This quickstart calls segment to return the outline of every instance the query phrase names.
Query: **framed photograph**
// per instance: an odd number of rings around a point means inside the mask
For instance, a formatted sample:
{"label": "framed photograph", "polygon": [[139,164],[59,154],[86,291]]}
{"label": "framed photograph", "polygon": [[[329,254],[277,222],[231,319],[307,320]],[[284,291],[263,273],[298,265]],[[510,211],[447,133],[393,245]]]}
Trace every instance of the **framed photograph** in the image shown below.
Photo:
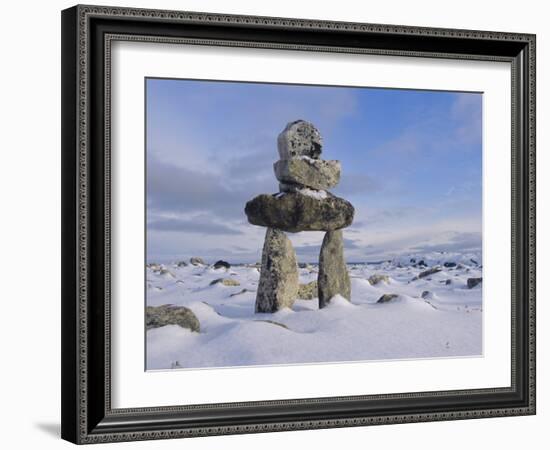
{"label": "framed photograph", "polygon": [[75,5],[62,13],[62,437],[76,444],[535,414],[535,35],[525,34]]}

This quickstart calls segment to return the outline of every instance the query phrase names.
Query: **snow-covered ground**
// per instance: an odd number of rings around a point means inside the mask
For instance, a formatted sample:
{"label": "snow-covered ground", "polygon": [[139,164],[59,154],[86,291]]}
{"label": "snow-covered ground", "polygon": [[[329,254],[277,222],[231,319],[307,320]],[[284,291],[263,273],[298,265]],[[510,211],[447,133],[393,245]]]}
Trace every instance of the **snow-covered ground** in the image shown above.
{"label": "snow-covered ground", "polygon": [[[336,297],[327,308],[319,310],[317,299],[296,301],[293,307],[271,314],[254,314],[254,304],[259,275],[258,269],[250,265],[232,265],[230,269],[202,266],[166,264],[147,268],[147,306],[170,304],[189,307],[200,321],[200,333],[192,332],[175,324],[147,330],[147,369],[172,369],[264,365],[416,358],[475,356],[482,355],[482,284],[470,289],[466,286],[468,278],[482,277],[481,261],[478,255],[433,254],[397,258],[389,262],[348,265],[353,289],[351,302]],[[316,280],[317,267],[300,268],[300,283]],[[226,278],[238,281],[239,286],[227,286],[221,283],[211,285],[212,280]],[[439,263],[442,271],[418,279],[420,273],[431,268]],[[373,275],[387,275],[389,279],[373,285],[367,280]],[[396,294],[397,298],[385,303],[376,303],[383,294]],[[458,262],[456,267],[443,267],[444,262]],[[417,266],[422,259],[429,267]]]}

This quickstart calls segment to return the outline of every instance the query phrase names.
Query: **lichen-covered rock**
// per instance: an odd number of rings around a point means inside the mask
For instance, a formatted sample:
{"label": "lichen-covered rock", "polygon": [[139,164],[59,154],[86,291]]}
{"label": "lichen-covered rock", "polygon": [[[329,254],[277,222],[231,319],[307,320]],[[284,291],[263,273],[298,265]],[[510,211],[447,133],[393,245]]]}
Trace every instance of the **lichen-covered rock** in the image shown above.
{"label": "lichen-covered rock", "polygon": [[470,289],[474,288],[482,282],[482,278],[468,278],[467,281],[467,287]]}
{"label": "lichen-covered rock", "polygon": [[317,279],[306,284],[300,284],[297,296],[299,299],[306,300],[310,300],[316,298],[318,294],[318,284]]}
{"label": "lichen-covered rock", "polygon": [[191,256],[190,261],[191,264],[196,266],[201,265],[206,265],[203,259],[199,257],[192,257]]}
{"label": "lichen-covered rock", "polygon": [[146,311],[146,325],[147,329],[157,328],[169,325],[177,325],[183,328],[190,329],[191,331],[200,332],[200,323],[194,312],[185,306],[165,305],[153,307],[154,306],[147,306]]}
{"label": "lichen-covered rock", "polygon": [[398,298],[398,295],[396,294],[383,294],[377,301],[377,303],[387,303],[394,300]]}
{"label": "lichen-covered rock", "polygon": [[350,202],[328,193],[324,198],[308,195],[298,192],[275,195],[262,194],[247,202],[245,210],[249,222],[254,225],[268,227],[290,232],[311,231],[331,231],[347,227],[352,223],[354,215],[354,208]]}
{"label": "lichen-covered rock", "polygon": [[389,276],[385,275],[377,274],[373,274],[375,275],[370,276],[368,280],[371,285],[375,285],[381,282],[389,283]]}
{"label": "lichen-covered rock", "polygon": [[299,120],[288,123],[283,131],[278,135],[278,151],[281,159],[289,159],[301,156],[306,156],[314,159],[318,159],[322,151],[322,139],[320,133],[314,125],[304,120]]}
{"label": "lichen-covered rock", "polygon": [[270,313],[275,312],[285,307],[291,307],[296,299],[298,291],[298,267],[295,252],[290,241],[287,237],[284,232],[269,227],[266,232],[262,256],[262,264],[260,272],[260,278],[257,291],[255,306],[255,311],[259,313]]}
{"label": "lichen-covered rock", "polygon": [[237,280],[230,278],[220,278],[213,280],[210,284],[210,285],[221,284],[225,286],[240,286],[240,282]]}
{"label": "lichen-covered rock", "polygon": [[325,234],[321,248],[319,262],[318,286],[319,308],[325,307],[335,295],[339,295],[349,300],[351,299],[351,284],[344,257],[343,246],[343,234],[340,229],[335,231],[330,231]]}
{"label": "lichen-covered rock", "polygon": [[327,161],[319,159],[314,159],[306,157],[284,160],[280,160],[274,163],[274,170],[276,177],[281,183],[294,184],[308,187],[319,190],[324,190],[329,189],[337,185],[340,179],[341,166],[339,161]]}

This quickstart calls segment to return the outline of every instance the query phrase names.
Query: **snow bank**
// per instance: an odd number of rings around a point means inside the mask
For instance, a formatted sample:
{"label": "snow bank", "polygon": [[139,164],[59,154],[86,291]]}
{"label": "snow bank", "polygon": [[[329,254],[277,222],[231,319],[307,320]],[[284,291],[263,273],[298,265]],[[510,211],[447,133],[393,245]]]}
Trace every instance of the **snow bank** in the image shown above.
{"label": "snow bank", "polygon": [[[259,275],[258,270],[244,265],[234,265],[226,276],[239,281],[240,286],[209,285],[213,280],[220,277],[220,271],[198,266],[169,267],[173,277],[165,277],[159,270],[147,269],[147,305],[156,306],[169,303],[189,307],[201,322],[201,333],[196,333],[173,325],[147,331],[147,368],[172,370],[195,368],[395,359],[476,356],[482,354],[482,288],[467,289],[467,278],[483,277],[480,267],[460,259],[461,267],[443,267],[440,272],[421,279],[416,278],[424,268],[402,263],[406,257],[395,263],[348,265],[352,288],[352,302],[337,295],[328,307],[319,310],[317,300],[297,300],[291,309],[284,309],[272,314],[254,314],[254,305]],[[301,284],[317,278],[316,267],[299,269]],[[373,275],[387,275],[390,283],[370,284],[367,279]],[[396,294],[398,298],[386,303],[376,303],[383,294]],[[429,259],[424,255],[426,264],[447,262],[440,259]]]}

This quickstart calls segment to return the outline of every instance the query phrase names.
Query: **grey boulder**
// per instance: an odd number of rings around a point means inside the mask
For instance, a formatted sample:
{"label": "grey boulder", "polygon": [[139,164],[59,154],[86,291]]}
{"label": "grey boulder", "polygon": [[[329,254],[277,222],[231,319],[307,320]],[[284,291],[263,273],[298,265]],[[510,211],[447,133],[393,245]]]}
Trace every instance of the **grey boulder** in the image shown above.
{"label": "grey boulder", "polygon": [[147,306],[146,311],[146,324],[147,330],[162,327],[168,325],[177,325],[195,332],[200,332],[200,324],[198,319],[191,309],[181,306],[177,306],[169,304],[155,307],[151,306]]}
{"label": "grey boulder", "polygon": [[315,280],[308,283],[299,285],[299,290],[297,296],[299,299],[306,300],[311,300],[317,297],[318,293],[318,282],[319,281]]}
{"label": "grey boulder", "polygon": [[230,278],[219,278],[210,282],[211,287],[212,286],[217,284],[221,284],[225,286],[240,286],[240,282],[237,280]]}
{"label": "grey boulder", "polygon": [[298,294],[299,284],[298,268],[295,252],[290,241],[287,237],[284,232],[269,227],[266,232],[262,256],[262,263],[255,305],[255,312],[260,313],[273,313],[285,307],[291,308]]}
{"label": "grey boulder", "polygon": [[368,278],[368,280],[369,284],[374,285],[375,285],[381,282],[388,283],[390,282],[389,277],[390,276],[379,274],[374,274]]}
{"label": "grey boulder", "polygon": [[436,266],[429,269],[418,274],[418,278],[423,278],[432,275],[441,271],[442,271],[441,267],[437,266]]}
{"label": "grey boulder", "polygon": [[232,266],[229,263],[223,260],[218,260],[218,261],[214,263],[213,268],[216,269],[223,268],[228,269]]}
{"label": "grey boulder", "polygon": [[312,124],[303,120],[299,120],[288,123],[283,131],[278,135],[278,151],[281,159],[289,159],[301,156],[306,156],[314,159],[318,159],[322,151],[322,138],[316,127]]}
{"label": "grey boulder", "polygon": [[319,309],[328,305],[334,296],[339,295],[349,300],[351,299],[351,284],[344,257],[343,248],[343,234],[341,230],[330,231],[325,234],[321,248],[319,262],[318,287]]}
{"label": "grey boulder", "polygon": [[192,257],[191,256],[190,261],[191,264],[196,266],[201,265],[206,265],[203,259],[199,257]]}
{"label": "grey boulder", "polygon": [[280,160],[274,163],[274,170],[277,180],[284,184],[294,184],[308,187],[319,190],[324,190],[329,189],[337,185],[340,179],[341,167],[340,162],[334,160],[328,161],[303,157],[304,158],[296,158],[285,160]]}
{"label": "grey boulder", "polygon": [[482,282],[482,278],[468,278],[467,281],[467,287],[470,289],[474,288]]}
{"label": "grey boulder", "polygon": [[354,215],[354,208],[350,202],[328,193],[323,199],[298,192],[272,195],[266,194],[259,195],[246,203],[245,212],[251,224],[290,232],[311,231],[332,231],[346,227],[352,223]]}
{"label": "grey boulder", "polygon": [[399,296],[396,294],[383,294],[377,301],[376,303],[387,303],[395,300],[398,299]]}

